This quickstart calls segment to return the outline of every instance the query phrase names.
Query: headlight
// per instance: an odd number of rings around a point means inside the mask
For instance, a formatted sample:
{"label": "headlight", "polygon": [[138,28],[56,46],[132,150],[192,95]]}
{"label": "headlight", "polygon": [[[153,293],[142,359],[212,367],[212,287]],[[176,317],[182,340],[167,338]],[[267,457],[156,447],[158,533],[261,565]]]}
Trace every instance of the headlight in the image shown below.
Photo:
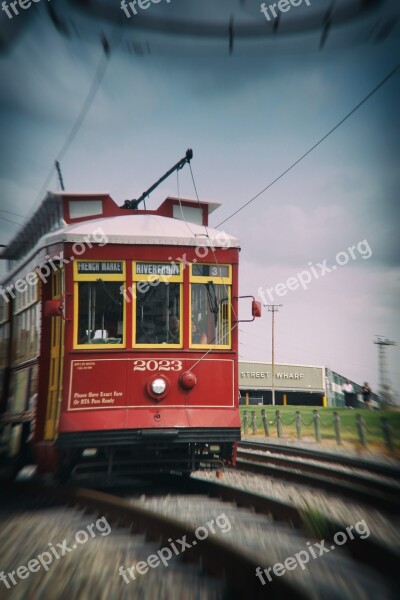
{"label": "headlight", "polygon": [[157,395],[162,395],[166,390],[167,385],[165,380],[160,378],[158,378],[153,380],[150,387],[152,392]]}
{"label": "headlight", "polygon": [[84,457],[92,457],[97,455],[97,448],[87,448],[83,450],[82,455]]}
{"label": "headlight", "polygon": [[162,375],[155,374],[149,378],[146,383],[146,389],[148,394],[154,401],[159,402],[165,398],[168,394],[170,387],[170,382],[166,376]]}

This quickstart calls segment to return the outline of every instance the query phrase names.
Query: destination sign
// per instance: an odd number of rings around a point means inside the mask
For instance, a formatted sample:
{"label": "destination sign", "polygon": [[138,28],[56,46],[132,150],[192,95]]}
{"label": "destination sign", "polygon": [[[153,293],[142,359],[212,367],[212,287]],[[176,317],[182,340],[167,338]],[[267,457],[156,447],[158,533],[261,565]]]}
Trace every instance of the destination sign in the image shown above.
{"label": "destination sign", "polygon": [[192,275],[202,277],[206,276],[217,277],[229,277],[229,266],[225,265],[218,265],[200,264],[192,265]]}
{"label": "destination sign", "polygon": [[146,263],[136,262],[136,275],[160,275],[173,276],[180,275],[180,264],[160,263]]}
{"label": "destination sign", "polygon": [[103,261],[94,262],[78,261],[78,274],[123,274],[123,263],[120,261],[113,261],[109,262]]}

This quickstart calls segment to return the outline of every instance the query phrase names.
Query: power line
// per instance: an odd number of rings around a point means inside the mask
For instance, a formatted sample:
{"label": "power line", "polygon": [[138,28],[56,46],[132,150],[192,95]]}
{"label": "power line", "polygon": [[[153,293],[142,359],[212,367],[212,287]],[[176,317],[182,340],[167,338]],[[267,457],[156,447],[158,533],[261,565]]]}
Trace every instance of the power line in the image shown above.
{"label": "power line", "polygon": [[0,209],[0,212],[4,212],[15,216],[20,217],[24,219],[25,217],[25,216],[18,213],[15,213],[15,212],[4,209]]}
{"label": "power line", "polygon": [[80,129],[91,107],[100,86],[105,74],[109,59],[109,55],[103,51],[95,75],[88,93],[80,112],[67,138],[57,156],[55,161],[61,161],[63,157],[69,148]]}
{"label": "power line", "polygon": [[0,220],[6,221],[10,223],[17,224],[19,226],[23,225],[22,224],[18,222],[5,218],[0,216]]}
{"label": "power line", "polygon": [[225,223],[241,211],[250,204],[282,178],[306,157],[334,132],[370,98],[394,75],[399,68],[400,64],[399,64],[370,92],[342,119],[327,133],[298,159],[293,163],[269,184],[238,209],[217,225],[218,228]]}
{"label": "power line", "polygon": [[[104,52],[104,44],[103,46],[102,54],[99,62],[91,85],[89,89],[88,93],[76,120],[69,133],[64,143],[56,157],[56,162],[62,161],[61,160],[68,150],[83,124],[86,117],[92,105],[104,77],[109,60],[109,52]],[[54,174],[54,167],[53,164],[44,182],[34,203],[34,207],[36,207],[38,202],[41,200]]]}

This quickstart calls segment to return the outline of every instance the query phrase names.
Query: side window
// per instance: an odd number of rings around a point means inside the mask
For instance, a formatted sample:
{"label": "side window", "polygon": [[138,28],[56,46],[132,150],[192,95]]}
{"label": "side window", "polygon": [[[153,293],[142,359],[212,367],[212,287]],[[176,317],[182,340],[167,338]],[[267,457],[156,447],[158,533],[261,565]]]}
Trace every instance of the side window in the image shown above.
{"label": "side window", "polygon": [[231,265],[209,265],[200,263],[191,265],[190,285],[191,305],[191,346],[217,347],[226,349],[231,347],[231,280]]}
{"label": "side window", "polygon": [[75,294],[75,309],[78,313],[75,328],[75,347],[86,346],[92,348],[102,347],[105,343],[108,347],[123,347],[125,343],[125,329],[124,300],[121,291],[125,283],[125,263],[121,261],[78,261],[74,264]]}
{"label": "side window", "polygon": [[37,282],[32,285],[27,285],[23,291],[17,291],[13,307],[12,359],[13,363],[21,363],[34,358],[38,356],[39,352],[40,330],[40,312],[38,286]]}
{"label": "side window", "polygon": [[10,329],[10,325],[8,321],[9,317],[9,307],[7,302],[5,298],[0,298],[0,392],[2,389],[2,375],[3,369],[5,369],[7,365],[8,353],[9,333]]}
{"label": "side window", "polygon": [[139,262],[133,264],[134,290],[134,346],[150,346],[165,345],[182,347],[182,285],[183,277],[182,268],[179,264]]}

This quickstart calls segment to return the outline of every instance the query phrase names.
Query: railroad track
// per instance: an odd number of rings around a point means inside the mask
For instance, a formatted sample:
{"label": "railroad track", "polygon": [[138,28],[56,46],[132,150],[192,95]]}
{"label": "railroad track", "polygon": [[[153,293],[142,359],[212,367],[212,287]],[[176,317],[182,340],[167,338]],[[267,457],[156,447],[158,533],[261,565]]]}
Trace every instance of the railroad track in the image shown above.
{"label": "railroad track", "polygon": [[[234,503],[238,506],[253,510],[257,513],[272,517],[277,522],[289,523],[293,527],[309,534],[309,522],[306,513],[292,504],[287,502],[234,487],[197,479],[190,479],[185,482],[184,487],[188,490],[215,498],[219,498],[226,502]],[[400,557],[398,553],[379,541],[371,537],[363,540],[353,540],[346,550],[354,559],[369,567],[378,568],[380,573],[383,573],[392,580],[397,580]],[[337,520],[325,517],[326,537],[330,543],[335,532],[345,529],[346,525]]]}
{"label": "railroad track", "polygon": [[[23,495],[36,496],[47,502],[55,501],[87,511],[105,515],[110,522],[129,528],[135,534],[142,534],[161,545],[169,545],[167,540],[180,539],[196,540],[196,528],[183,521],[149,510],[120,497],[90,489],[66,487],[53,487],[45,488],[39,484],[23,483],[13,486],[13,490]],[[218,537],[209,537],[192,546],[185,554],[185,560],[200,562],[208,575],[222,579],[228,588],[227,597],[241,599],[248,597],[260,599],[265,597],[263,588],[254,574],[260,563],[247,549],[237,548]],[[272,598],[284,597],[295,600],[307,600],[308,596],[302,589],[297,588],[286,579],[277,579],[267,588]],[[271,565],[275,562],[271,556]]]}
{"label": "railroad track", "polygon": [[[237,469],[279,478],[284,480],[306,485],[350,498],[367,504],[386,512],[397,514],[399,510],[399,500],[400,486],[397,480],[400,474],[399,470],[385,465],[373,464],[344,457],[336,457],[319,452],[305,451],[301,449],[284,447],[273,445],[244,442],[239,444],[237,456]],[[363,473],[346,471],[329,467],[323,464],[316,464],[315,461],[327,462],[360,470],[367,471],[372,477]],[[378,470],[387,477],[392,479],[384,481],[378,480],[376,476]],[[308,463],[304,459],[313,461]]]}
{"label": "railroad track", "polygon": [[251,442],[242,440],[239,444],[239,449],[263,450],[271,453],[313,460],[317,460],[321,462],[337,464],[363,471],[392,478],[400,481],[400,467],[379,463],[342,455],[320,451],[312,449],[301,448],[293,446],[286,446],[275,444]]}
{"label": "railroad track", "polygon": [[[313,585],[334,585],[334,581],[321,583],[321,574],[315,575],[317,584],[312,580],[312,589],[288,577],[276,578],[268,585],[268,590],[261,585],[255,574],[257,567],[277,563],[276,546],[281,545],[279,557],[284,558],[305,547],[304,526],[304,515],[296,508],[282,502],[216,483],[193,479],[173,478],[171,488],[177,487],[198,495],[197,503],[206,506],[210,498],[218,498],[224,502],[213,506],[213,515],[219,510],[230,516],[232,523],[240,524],[258,531],[265,528],[265,534],[270,541],[270,549],[263,547],[262,558],[255,556],[252,539],[249,546],[233,545],[218,537],[209,537],[190,549],[184,557],[190,561],[200,561],[207,575],[221,578],[228,587],[228,598],[264,598],[266,593],[271,597],[298,598],[311,598]],[[138,502],[93,490],[70,488],[45,488],[36,484],[24,484],[17,486],[21,494],[43,498],[47,502],[51,499],[89,511],[108,516],[109,522],[131,528],[136,535],[140,533],[160,544],[166,544],[168,540],[186,537],[190,541],[195,539],[196,527],[180,519],[180,510],[174,497],[170,501],[171,505],[163,508],[168,514],[161,514],[142,506]],[[355,539],[346,546],[346,552],[359,563],[370,566],[391,581],[396,580],[399,556],[371,538]],[[276,524],[263,522],[254,512],[279,522],[287,524],[275,531]],[[346,525],[330,522],[332,532],[343,531]],[[183,507],[192,502],[186,495],[183,499]],[[248,509],[238,514],[235,505]],[[340,558],[338,566],[332,565],[333,572],[341,567]],[[178,513],[179,518],[170,518],[174,511]],[[155,497],[153,503],[162,502]],[[358,568],[354,563],[352,567],[356,572]],[[282,538],[286,540],[286,546],[282,544]],[[332,543],[328,535],[327,540]]]}

